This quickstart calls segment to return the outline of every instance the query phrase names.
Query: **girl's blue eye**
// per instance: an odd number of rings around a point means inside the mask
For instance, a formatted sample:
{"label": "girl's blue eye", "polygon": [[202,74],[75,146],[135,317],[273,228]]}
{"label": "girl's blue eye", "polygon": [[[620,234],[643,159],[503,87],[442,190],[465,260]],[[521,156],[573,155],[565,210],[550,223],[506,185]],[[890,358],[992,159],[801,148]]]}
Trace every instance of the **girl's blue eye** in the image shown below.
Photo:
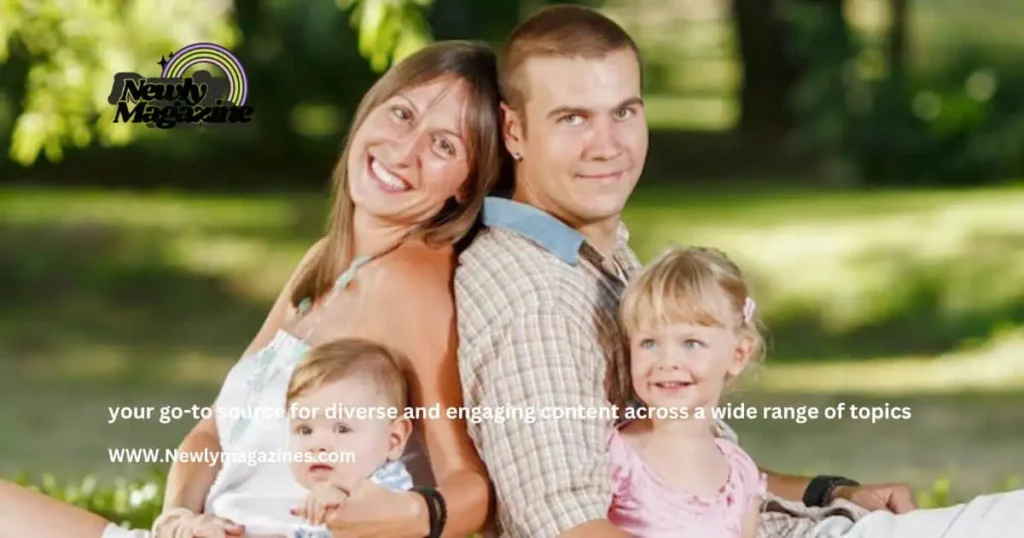
{"label": "girl's blue eye", "polygon": [[639,344],[641,348],[646,349],[653,349],[658,344],[652,339],[648,338],[641,340],[640,344]]}
{"label": "girl's blue eye", "polygon": [[684,346],[688,349],[698,349],[704,347],[703,343],[697,340],[693,339],[688,339],[684,342]]}

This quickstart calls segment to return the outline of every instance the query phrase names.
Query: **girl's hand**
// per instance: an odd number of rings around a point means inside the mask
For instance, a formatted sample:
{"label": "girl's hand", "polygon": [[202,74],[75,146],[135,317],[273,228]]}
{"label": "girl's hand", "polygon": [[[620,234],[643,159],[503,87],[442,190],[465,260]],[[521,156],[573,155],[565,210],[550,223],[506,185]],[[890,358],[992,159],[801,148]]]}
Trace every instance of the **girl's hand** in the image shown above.
{"label": "girl's hand", "polygon": [[328,513],[342,505],[349,496],[344,490],[329,483],[322,483],[310,491],[303,506],[292,508],[291,512],[294,516],[305,518],[311,525],[325,525]]}
{"label": "girl's hand", "polygon": [[244,535],[244,527],[228,519],[206,514],[188,514],[171,519],[160,527],[153,538],[225,538],[240,537]]}
{"label": "girl's hand", "polygon": [[756,538],[758,529],[760,509],[762,504],[762,498],[758,496],[752,499],[749,504],[746,512],[744,513],[741,534],[742,538]]}

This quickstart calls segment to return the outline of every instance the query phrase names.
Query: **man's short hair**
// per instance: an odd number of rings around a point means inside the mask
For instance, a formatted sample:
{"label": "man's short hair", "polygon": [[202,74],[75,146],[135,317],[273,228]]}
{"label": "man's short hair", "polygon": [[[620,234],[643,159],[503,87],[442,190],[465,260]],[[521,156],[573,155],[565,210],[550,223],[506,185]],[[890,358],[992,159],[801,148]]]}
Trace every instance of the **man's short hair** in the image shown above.
{"label": "man's short hair", "polygon": [[525,86],[522,81],[521,70],[527,60],[534,57],[570,57],[599,58],[613,52],[627,48],[633,51],[640,64],[640,54],[637,45],[624,29],[608,17],[592,9],[573,5],[558,5],[542,9],[514,29],[505,41],[498,63],[500,89],[505,103],[515,110],[521,110],[527,99]]}

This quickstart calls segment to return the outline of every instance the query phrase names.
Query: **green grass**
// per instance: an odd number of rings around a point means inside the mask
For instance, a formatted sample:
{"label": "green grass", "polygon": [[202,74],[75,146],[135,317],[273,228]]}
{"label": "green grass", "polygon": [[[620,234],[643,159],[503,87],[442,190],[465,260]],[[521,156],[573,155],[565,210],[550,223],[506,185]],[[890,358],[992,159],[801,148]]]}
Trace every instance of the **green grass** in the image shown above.
{"label": "green grass", "polygon": [[[695,190],[652,183],[641,186],[626,215],[638,253],[647,260],[669,242],[718,246],[733,256],[750,275],[771,333],[771,354],[762,373],[732,399],[759,405],[829,405],[838,401],[911,406],[913,419],[872,424],[852,421],[779,422],[749,421],[735,424],[745,445],[762,464],[785,472],[838,472],[873,481],[900,480],[957,499],[1003,487],[1009,476],[1024,474],[1021,461],[1024,373],[1019,359],[1024,348],[1024,188],[944,192],[811,193],[804,190],[752,184],[735,190]],[[109,405],[210,405],[224,375],[258,328],[277,290],[320,229],[326,200],[318,193],[289,197],[205,196],[0,188],[0,372],[0,393],[9,404],[0,408],[0,477],[24,471],[33,483],[46,472],[60,477],[53,489],[93,474],[102,486],[148,476],[146,468],[110,463],[108,447],[174,447],[192,424],[139,421],[107,424]]]}

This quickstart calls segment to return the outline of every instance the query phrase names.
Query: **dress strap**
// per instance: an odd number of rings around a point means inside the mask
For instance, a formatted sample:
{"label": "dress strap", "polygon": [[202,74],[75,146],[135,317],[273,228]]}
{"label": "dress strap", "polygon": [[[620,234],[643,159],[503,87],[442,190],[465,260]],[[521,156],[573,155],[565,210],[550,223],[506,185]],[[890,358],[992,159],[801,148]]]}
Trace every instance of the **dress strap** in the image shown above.
{"label": "dress strap", "polygon": [[[327,305],[339,292],[347,287],[354,279],[358,270],[371,261],[385,255],[398,247],[402,243],[397,243],[383,251],[373,255],[366,255],[354,258],[349,265],[336,279],[330,291],[324,298],[320,306],[317,310],[316,315],[305,334],[301,336],[302,340],[308,341],[319,325],[321,316]],[[310,298],[304,298],[300,303],[298,307],[298,311],[300,315],[304,316],[310,312],[312,307],[312,302]]]}

